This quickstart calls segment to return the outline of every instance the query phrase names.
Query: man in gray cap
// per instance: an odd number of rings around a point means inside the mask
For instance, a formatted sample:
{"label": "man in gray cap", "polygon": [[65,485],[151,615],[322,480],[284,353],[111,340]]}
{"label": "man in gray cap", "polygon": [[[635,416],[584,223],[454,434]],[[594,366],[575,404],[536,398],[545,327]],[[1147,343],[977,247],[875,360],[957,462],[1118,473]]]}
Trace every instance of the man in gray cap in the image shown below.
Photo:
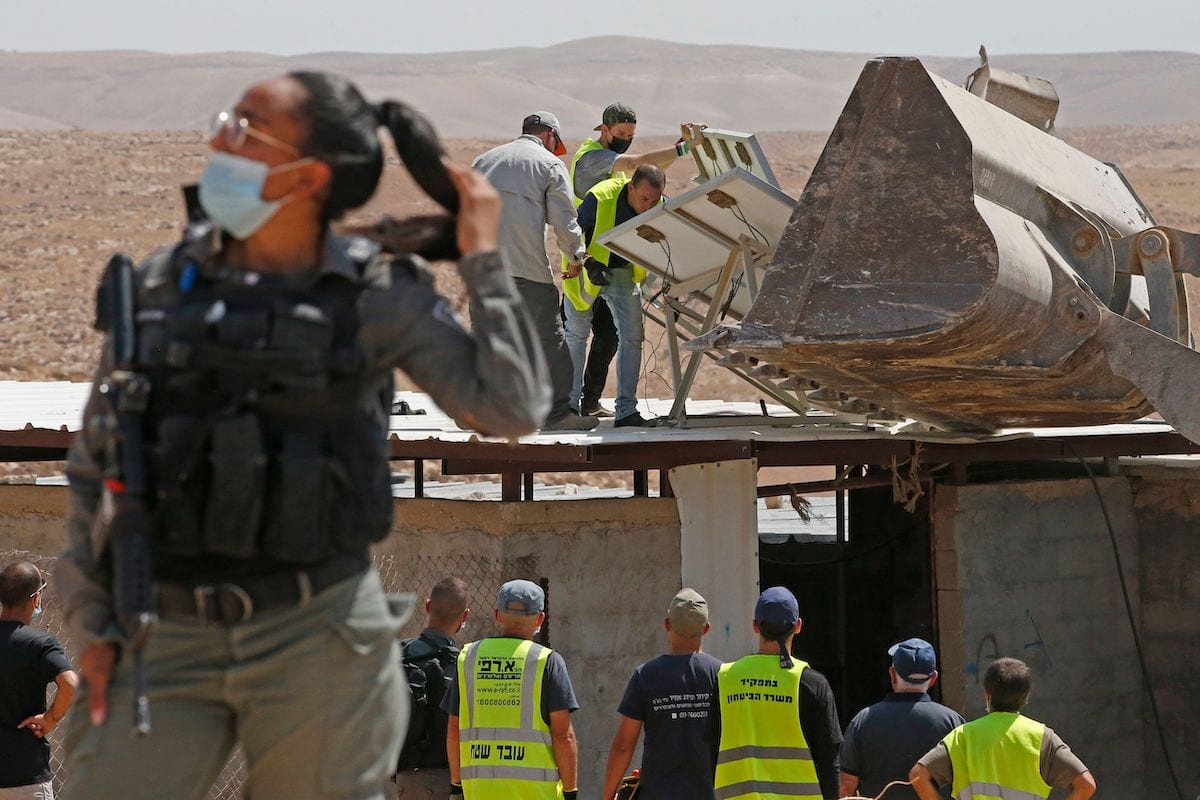
{"label": "man in gray cap", "polygon": [[[545,598],[542,588],[528,580],[512,580],[499,589],[495,615],[501,634],[468,644],[459,656],[455,678],[442,702],[442,710],[448,714],[447,743],[452,796],[465,794],[473,800],[509,800],[514,797],[577,800],[577,744],[570,714],[579,708],[562,655],[531,641],[545,620]],[[540,697],[534,697],[535,689],[541,685]]]}
{"label": "man in gray cap", "polygon": [[693,589],[685,588],[671,599],[664,622],[669,646],[668,652],[635,668],[617,711],[621,716],[607,762],[602,800],[612,800],[628,768],[644,726],[645,738],[638,794],[639,800],[712,799],[715,768],[716,731],[710,708],[721,661],[700,651],[703,636],[710,630],[707,601]]}
{"label": "man in gray cap", "polygon": [[[906,781],[911,765],[965,720],[959,713],[930,699],[928,691],[938,678],[934,647],[921,638],[911,638],[890,647],[888,651],[891,661],[888,672],[892,693],[879,702],[860,711],[847,727],[840,753],[840,795],[844,797],[856,794],[875,798],[891,781]],[[907,786],[898,786],[888,790],[887,797],[916,799],[916,793]]]}
{"label": "man in gray cap", "polygon": [[[500,193],[503,201],[497,247],[512,276],[539,337],[549,368],[553,392],[551,409],[541,430],[588,430],[596,426],[598,419],[573,413],[568,400],[573,373],[572,361],[565,342],[559,295],[553,276],[559,270],[552,268],[546,250],[546,224],[552,228],[564,260],[563,280],[579,275],[585,248],[575,213],[566,167],[558,157],[566,153],[557,116],[543,110],[524,117],[521,136],[484,153],[472,163]],[[473,321],[486,312],[472,301],[470,310]]]}

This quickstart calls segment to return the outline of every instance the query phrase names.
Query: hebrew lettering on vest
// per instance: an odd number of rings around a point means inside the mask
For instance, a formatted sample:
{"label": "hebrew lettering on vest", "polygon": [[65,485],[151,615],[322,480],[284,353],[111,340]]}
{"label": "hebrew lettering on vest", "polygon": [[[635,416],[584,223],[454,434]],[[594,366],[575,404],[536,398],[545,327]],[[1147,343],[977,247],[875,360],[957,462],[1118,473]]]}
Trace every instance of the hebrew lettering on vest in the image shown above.
{"label": "hebrew lettering on vest", "polygon": [[522,745],[516,745],[502,744],[496,746],[498,753],[498,759],[506,761],[524,761],[526,747]]}
{"label": "hebrew lettering on vest", "polygon": [[482,679],[520,679],[522,672],[521,668],[523,663],[521,659],[508,657],[479,657],[477,664],[477,676]]}
{"label": "hebrew lettering on vest", "polygon": [[473,743],[475,744],[471,744],[471,758],[474,759],[484,760],[490,757],[491,749],[491,745],[487,744]]}

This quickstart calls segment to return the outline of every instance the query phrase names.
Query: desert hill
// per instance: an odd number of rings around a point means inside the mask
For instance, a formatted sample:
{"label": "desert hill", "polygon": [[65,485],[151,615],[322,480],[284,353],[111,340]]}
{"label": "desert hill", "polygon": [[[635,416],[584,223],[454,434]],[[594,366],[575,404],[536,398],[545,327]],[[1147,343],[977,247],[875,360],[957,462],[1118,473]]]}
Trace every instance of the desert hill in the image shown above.
{"label": "desert hill", "polygon": [[[595,123],[602,106],[619,98],[639,109],[643,134],[669,133],[679,121],[696,120],[715,126],[757,131],[829,130],[865,61],[876,54],[837,53],[739,46],[704,46],[625,37],[597,37],[546,47],[415,55],[348,53],[317,53],[298,56],[234,53],[172,55],[137,51],[40,53],[0,52],[0,128],[35,130],[192,130],[202,127],[214,111],[228,106],[248,83],[289,70],[318,69],[338,71],[356,80],[372,98],[396,97],[429,113],[445,137],[501,137],[511,134],[522,114],[544,108],[559,114],[570,142],[580,140]],[[1180,99],[1200,95],[1200,54],[1168,52],[1123,52],[1061,55],[992,55],[993,65],[1054,81],[1063,99],[1060,127],[1163,124],[1200,120],[1200,107]],[[931,58],[925,61],[933,71],[959,83],[978,64],[973,55],[959,59]],[[963,42],[964,55],[973,54],[978,42]]]}

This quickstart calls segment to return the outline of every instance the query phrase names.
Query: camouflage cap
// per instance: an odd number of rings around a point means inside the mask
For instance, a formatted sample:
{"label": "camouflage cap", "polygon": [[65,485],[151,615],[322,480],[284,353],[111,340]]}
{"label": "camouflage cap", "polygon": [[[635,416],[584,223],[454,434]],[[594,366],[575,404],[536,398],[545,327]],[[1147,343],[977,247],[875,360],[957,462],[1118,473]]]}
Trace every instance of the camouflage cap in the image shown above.
{"label": "camouflage cap", "polygon": [[[607,106],[602,115],[602,125],[611,127],[611,126],[622,123],[637,123],[637,119],[635,111],[628,104],[621,102],[617,102]],[[600,130],[601,126],[596,126],[594,130]]]}

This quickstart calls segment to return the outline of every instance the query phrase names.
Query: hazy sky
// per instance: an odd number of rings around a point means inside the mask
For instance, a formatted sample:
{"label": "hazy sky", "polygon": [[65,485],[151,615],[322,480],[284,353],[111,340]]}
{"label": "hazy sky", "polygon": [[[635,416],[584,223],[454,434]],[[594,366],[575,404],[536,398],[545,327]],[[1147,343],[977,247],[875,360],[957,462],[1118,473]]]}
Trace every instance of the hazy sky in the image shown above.
{"label": "hazy sky", "polygon": [[142,49],[166,52],[249,51],[290,54],[335,50],[410,53],[549,45],[595,35],[631,35],[693,43],[728,43],[867,53],[972,56],[981,42],[993,53],[1088,52],[1118,50],[1199,50],[1200,4],[1197,0],[998,0],[673,0],[604,0],[592,3],[497,0],[163,0],[0,0],[0,49],[28,51],[112,49]]}

